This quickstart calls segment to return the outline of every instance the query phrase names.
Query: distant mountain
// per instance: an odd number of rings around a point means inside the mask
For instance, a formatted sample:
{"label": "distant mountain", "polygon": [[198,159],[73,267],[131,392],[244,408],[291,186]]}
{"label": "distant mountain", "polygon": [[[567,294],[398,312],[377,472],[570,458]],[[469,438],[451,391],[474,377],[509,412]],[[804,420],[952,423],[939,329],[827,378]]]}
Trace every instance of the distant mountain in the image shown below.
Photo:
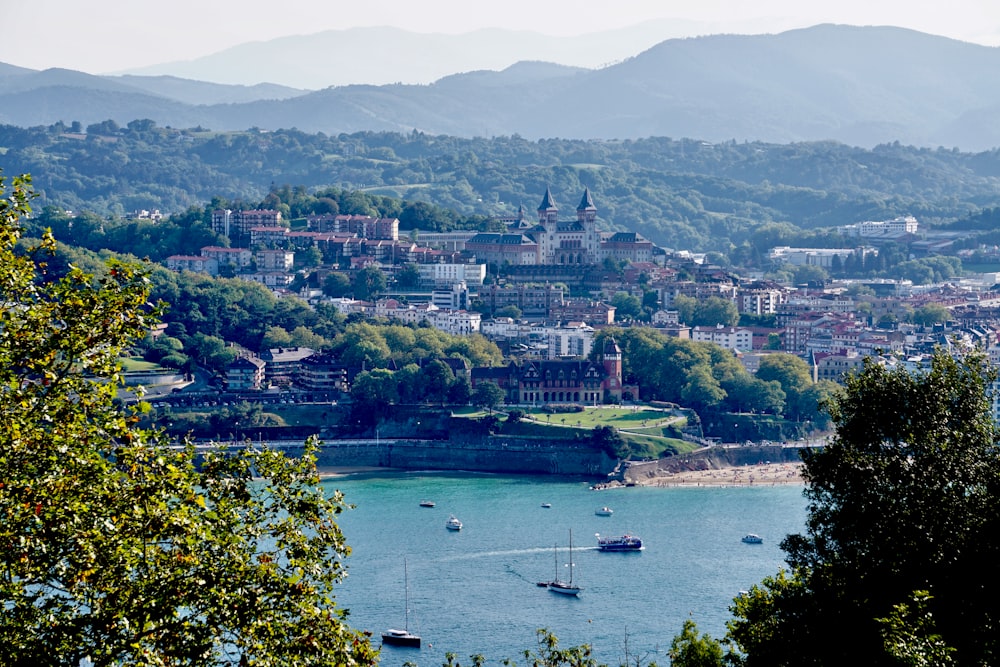
{"label": "distant mountain", "polygon": [[[356,85],[335,87],[282,99],[241,88],[253,101],[212,102],[208,95],[236,94],[231,87],[199,93],[193,82],[171,86],[125,77],[97,77],[60,70],[8,74],[0,67],[0,122],[23,126],[78,120],[86,124],[111,118],[122,124],[140,117],[178,128],[197,124],[217,130],[296,128],[306,132],[410,131],[471,137],[518,134],[530,140],[543,137],[624,139],[650,136],[689,137],[711,142],[754,140],[778,143],[829,139],[864,147],[886,142],[980,150],[1000,145],[1000,50],[897,28],[824,25],[772,35],[745,36],[731,35],[666,40],[620,63],[595,70],[526,61],[499,71],[476,71],[444,77],[429,85]],[[294,94],[290,89],[266,89],[270,92]],[[360,66],[368,55],[354,55]]]}
{"label": "distant mountain", "polygon": [[247,43],[189,61],[173,62],[129,70],[121,73],[144,75],[169,75],[198,80],[247,85],[268,81],[298,88],[315,90],[342,85],[428,84],[453,73],[480,70],[502,70],[519,61],[530,60],[594,68],[623,60],[666,39],[687,34],[709,34],[708,24],[685,21],[650,21],[625,28],[572,37],[551,36],[528,30],[485,29],[462,34],[425,34],[389,27],[354,28]]}

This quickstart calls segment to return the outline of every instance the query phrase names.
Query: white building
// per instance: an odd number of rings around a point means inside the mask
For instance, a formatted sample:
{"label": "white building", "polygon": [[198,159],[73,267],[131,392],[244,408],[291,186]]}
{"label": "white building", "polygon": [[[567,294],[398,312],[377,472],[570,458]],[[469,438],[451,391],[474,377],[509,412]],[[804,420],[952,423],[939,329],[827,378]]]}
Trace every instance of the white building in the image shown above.
{"label": "white building", "polygon": [[865,221],[839,227],[839,232],[847,236],[860,237],[886,237],[899,236],[905,234],[915,234],[918,229],[918,222],[914,216],[900,216],[886,221]]}
{"label": "white building", "polygon": [[691,340],[715,343],[727,349],[733,349],[743,351],[752,351],[753,334],[751,329],[717,325],[716,327],[698,326],[691,328]]}
{"label": "white building", "polygon": [[436,288],[448,286],[462,281],[468,285],[482,285],[486,275],[486,264],[479,264],[431,263],[431,264],[417,264],[420,275],[420,284]]}

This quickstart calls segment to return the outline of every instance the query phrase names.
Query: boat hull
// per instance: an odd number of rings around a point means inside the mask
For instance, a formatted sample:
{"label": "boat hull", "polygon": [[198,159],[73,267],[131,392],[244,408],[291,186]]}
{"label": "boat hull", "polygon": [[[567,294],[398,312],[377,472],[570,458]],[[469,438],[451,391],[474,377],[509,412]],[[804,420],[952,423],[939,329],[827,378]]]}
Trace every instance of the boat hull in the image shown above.
{"label": "boat hull", "polygon": [[551,582],[547,585],[549,591],[563,595],[573,596],[577,596],[582,592],[582,588],[562,582]]}
{"label": "boat hull", "polygon": [[420,648],[421,644],[421,637],[406,631],[390,630],[382,634],[382,640],[383,644],[405,647]]}
{"label": "boat hull", "polygon": [[640,542],[633,544],[623,544],[603,545],[599,546],[599,551],[610,552],[623,552],[640,551],[644,548]]}
{"label": "boat hull", "polygon": [[630,535],[625,535],[618,537],[598,537],[598,547],[599,551],[616,552],[639,551],[643,549],[643,544],[641,538]]}

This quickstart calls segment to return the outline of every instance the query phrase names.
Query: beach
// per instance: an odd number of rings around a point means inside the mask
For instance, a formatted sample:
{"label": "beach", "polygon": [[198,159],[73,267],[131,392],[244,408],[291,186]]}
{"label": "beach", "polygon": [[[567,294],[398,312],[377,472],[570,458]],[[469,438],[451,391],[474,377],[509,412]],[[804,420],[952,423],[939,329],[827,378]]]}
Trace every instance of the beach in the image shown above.
{"label": "beach", "polygon": [[659,471],[657,475],[637,480],[637,484],[647,486],[667,487],[672,486],[771,486],[789,484],[802,484],[801,470],[803,465],[799,462],[783,462],[726,467],[698,470]]}

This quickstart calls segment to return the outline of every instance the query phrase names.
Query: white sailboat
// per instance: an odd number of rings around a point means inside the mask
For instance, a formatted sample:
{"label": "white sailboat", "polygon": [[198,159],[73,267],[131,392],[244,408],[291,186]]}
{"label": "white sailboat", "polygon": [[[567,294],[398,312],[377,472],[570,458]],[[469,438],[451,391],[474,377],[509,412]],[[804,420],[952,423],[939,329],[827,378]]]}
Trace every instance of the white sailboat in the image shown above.
{"label": "white sailboat", "polygon": [[389,629],[382,633],[382,643],[386,644],[404,647],[411,647],[420,648],[421,644],[421,637],[415,633],[411,633],[408,629],[408,616],[409,612],[408,591],[408,576],[406,560],[404,559],[405,618],[404,629]]}
{"label": "white sailboat", "polygon": [[573,579],[574,568],[572,542],[572,532],[570,529],[569,536],[569,577],[568,581],[564,581],[559,578],[559,566],[557,548],[556,551],[556,576],[554,580],[548,583],[548,589],[553,592],[565,595],[577,596],[582,592],[582,588],[574,584]]}

